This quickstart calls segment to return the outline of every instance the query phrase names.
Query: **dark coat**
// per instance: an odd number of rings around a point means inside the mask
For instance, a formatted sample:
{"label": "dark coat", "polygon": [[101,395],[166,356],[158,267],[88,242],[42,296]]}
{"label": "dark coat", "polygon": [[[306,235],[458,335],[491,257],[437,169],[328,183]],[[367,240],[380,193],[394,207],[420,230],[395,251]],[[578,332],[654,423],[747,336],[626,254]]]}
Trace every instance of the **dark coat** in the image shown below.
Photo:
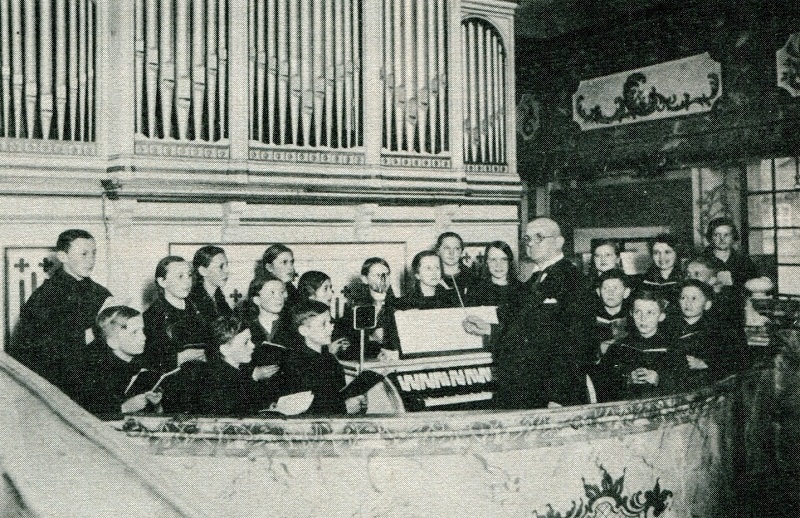
{"label": "dark coat", "polygon": [[340,415],[346,413],[346,407],[340,391],[345,385],[345,377],[343,368],[336,358],[325,349],[321,354],[302,344],[297,344],[291,349],[287,358],[287,371],[296,376],[295,392],[311,391],[315,397],[307,413],[319,415]]}
{"label": "dark coat", "polygon": [[222,316],[232,316],[232,310],[226,301],[225,297],[220,288],[217,288],[213,297],[209,295],[201,283],[196,283],[193,287],[188,298],[192,303],[199,313],[200,317],[206,324],[209,328],[216,319]]}
{"label": "dark coat", "polygon": [[113,353],[112,349],[102,340],[98,339],[93,345],[93,349],[97,351],[87,361],[84,366],[85,370],[81,378],[81,388],[77,402],[87,410],[99,416],[118,416],[121,412],[121,406],[127,399],[150,390],[158,380],[160,374],[143,368],[139,358],[126,362]]}
{"label": "dark coat", "polygon": [[501,306],[514,304],[519,296],[522,285],[518,280],[511,278],[507,285],[497,285],[486,279],[482,279],[471,285],[465,298],[465,304],[468,306]]}
{"label": "dark coat", "polygon": [[[651,397],[681,392],[686,386],[686,380],[689,372],[684,351],[672,343],[666,335],[660,331],[651,337],[646,339],[633,332],[627,340],[622,343],[611,345],[606,353],[601,359],[597,371],[601,375],[593,379],[599,402]],[[658,385],[636,385],[628,383],[630,373],[641,367],[656,371],[659,376]]]}
{"label": "dark coat", "polygon": [[183,350],[187,344],[203,344],[210,345],[212,341],[211,333],[208,323],[202,319],[200,313],[190,300],[186,299],[186,308],[182,310],[172,306],[162,295],[145,311],[143,316],[146,341],[143,357],[146,366],[151,369],[166,372],[174,369],[177,365],[177,353]]}
{"label": "dark coat", "polygon": [[165,379],[163,383],[164,396],[161,402],[165,413],[184,413],[207,416],[245,416],[254,414],[260,409],[257,401],[255,383],[250,376],[251,370],[236,368],[226,362],[217,355],[206,362],[192,361],[182,364],[179,372]]}
{"label": "dark coat", "polygon": [[723,261],[715,256],[713,247],[709,246],[703,250],[702,255],[715,263],[719,271],[730,271],[734,287],[742,288],[745,282],[753,278],[759,277],[759,270],[748,256],[733,248],[727,261]]}
{"label": "dark coat", "polygon": [[496,389],[495,400],[500,408],[532,408],[545,407],[550,402],[566,405],[581,404],[588,400],[585,379],[586,367],[593,357],[593,346],[590,338],[592,323],[583,276],[568,260],[562,259],[531,278],[522,288],[518,303],[500,308],[498,312],[501,326],[500,342],[493,352]]}
{"label": "dark coat", "polygon": [[93,328],[96,317],[103,303],[111,294],[107,289],[88,278],[79,281],[60,268],[35,291],[22,307],[18,325],[7,352],[70,396],[75,398],[79,387],[76,383],[89,351],[86,341],[86,329]]}
{"label": "dark coat", "polygon": [[694,324],[689,324],[683,321],[680,331],[675,341],[675,346],[681,349],[685,355],[690,355],[702,360],[708,365],[708,369],[691,371],[687,382],[691,388],[698,387],[718,380],[735,371],[739,362],[740,348],[736,338],[736,330],[713,322],[708,317],[704,316]]}

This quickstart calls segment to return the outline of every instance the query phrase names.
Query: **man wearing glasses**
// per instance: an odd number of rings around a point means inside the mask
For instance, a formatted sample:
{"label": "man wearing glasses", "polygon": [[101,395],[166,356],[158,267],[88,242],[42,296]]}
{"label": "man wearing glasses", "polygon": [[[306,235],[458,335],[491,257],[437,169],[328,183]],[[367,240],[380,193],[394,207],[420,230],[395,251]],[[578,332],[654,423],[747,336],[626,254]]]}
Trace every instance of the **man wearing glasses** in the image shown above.
{"label": "man wearing glasses", "polygon": [[[495,383],[495,401],[499,408],[532,408],[581,404],[588,401],[585,380],[585,366],[590,356],[586,338],[590,336],[591,322],[587,288],[582,274],[563,254],[564,239],[557,223],[549,218],[536,218],[527,225],[524,239],[528,255],[536,265],[535,273],[523,286],[517,303],[497,309],[501,324],[499,345],[493,352]],[[465,330],[474,334],[488,334],[489,325],[469,316],[464,323]]]}

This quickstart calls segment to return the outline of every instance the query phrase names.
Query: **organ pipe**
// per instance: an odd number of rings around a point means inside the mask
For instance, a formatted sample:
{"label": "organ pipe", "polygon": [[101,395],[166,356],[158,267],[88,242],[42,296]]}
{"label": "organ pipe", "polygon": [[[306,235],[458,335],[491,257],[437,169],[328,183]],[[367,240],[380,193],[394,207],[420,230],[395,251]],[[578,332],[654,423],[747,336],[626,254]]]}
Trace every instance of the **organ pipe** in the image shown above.
{"label": "organ pipe", "polygon": [[[135,31],[137,50],[135,54],[136,94],[136,135],[156,139],[215,141],[228,136],[226,86],[227,80],[227,0],[136,0]],[[93,98],[87,97],[86,102],[91,103]]]}
{"label": "organ pipe", "polygon": [[93,63],[97,38],[94,25],[95,3],[90,0],[0,0],[0,137],[60,140],[93,140],[95,76]]}
{"label": "organ pipe", "polygon": [[444,51],[446,35],[445,28],[446,0],[384,0],[383,11],[383,25],[384,131],[385,137],[383,141],[385,150],[417,154],[429,154],[446,153],[449,149],[445,134],[448,126],[446,104],[446,82],[447,59]]}
{"label": "organ pipe", "polygon": [[486,21],[473,18],[462,21],[462,54],[464,86],[463,102],[464,132],[464,151],[463,155],[465,163],[479,163],[504,164],[506,159],[505,152],[506,139],[505,128],[505,92],[506,88],[505,75],[506,63],[502,40],[497,30]]}
{"label": "organ pipe", "polygon": [[[362,80],[364,23],[363,0],[250,0],[247,33],[239,36],[248,38],[251,139],[261,144],[296,147],[349,148],[363,146],[364,84]],[[94,141],[96,32],[95,21],[96,0],[0,0],[0,137],[56,139]],[[137,135],[152,139],[217,141],[228,137],[228,48],[230,7],[227,0],[134,0],[133,29],[136,118],[132,121]],[[449,4],[447,0],[381,0],[382,64],[383,151],[407,154],[448,154],[450,150],[448,63]],[[504,163],[506,158],[505,53],[499,32],[485,19],[468,18],[461,22],[463,82],[460,86],[464,129],[463,150],[465,163]]]}

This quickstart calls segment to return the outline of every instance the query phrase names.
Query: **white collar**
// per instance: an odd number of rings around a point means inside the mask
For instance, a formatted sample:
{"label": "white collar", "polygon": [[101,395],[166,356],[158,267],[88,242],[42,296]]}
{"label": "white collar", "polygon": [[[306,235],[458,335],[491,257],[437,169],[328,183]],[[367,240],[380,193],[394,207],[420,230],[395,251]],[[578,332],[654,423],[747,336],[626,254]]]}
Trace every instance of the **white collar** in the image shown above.
{"label": "white collar", "polygon": [[534,272],[543,271],[564,258],[563,252],[559,254],[550,260],[540,266],[537,262]]}

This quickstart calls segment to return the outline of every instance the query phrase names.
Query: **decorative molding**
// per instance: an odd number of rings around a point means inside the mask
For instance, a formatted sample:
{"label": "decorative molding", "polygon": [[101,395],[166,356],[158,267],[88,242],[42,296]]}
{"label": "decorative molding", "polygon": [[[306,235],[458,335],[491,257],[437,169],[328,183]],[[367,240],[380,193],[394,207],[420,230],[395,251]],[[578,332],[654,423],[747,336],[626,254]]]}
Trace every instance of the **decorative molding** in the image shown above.
{"label": "decorative molding", "polygon": [[436,236],[444,232],[451,230],[455,216],[459,208],[457,205],[443,205],[436,208],[435,223],[435,228]]}
{"label": "decorative molding", "polygon": [[626,72],[619,73],[580,82],[578,89],[573,95],[573,119],[584,131],[643,121],[660,119],[709,111],[722,94],[721,75],[721,64],[711,59],[707,53]]}
{"label": "decorative molding", "polygon": [[381,165],[389,167],[409,167],[439,169],[447,169],[451,168],[452,160],[448,157],[444,158],[421,156],[393,155],[381,155]]}
{"label": "decorative molding", "polygon": [[93,142],[62,141],[48,140],[5,138],[0,138],[0,152],[7,153],[21,153],[76,156],[93,156],[97,155],[97,145]]}
{"label": "decorative molding", "polygon": [[[375,453],[385,456],[413,456],[462,452],[471,445],[479,445],[486,451],[500,452],[580,443],[615,436],[633,435],[660,429],[674,429],[681,424],[706,422],[710,419],[722,419],[730,410],[739,380],[733,379],[695,392],[645,400],[620,401],[612,404],[571,407],[556,411],[536,410],[475,414],[470,412],[410,413],[392,417],[352,417],[345,419],[243,419],[186,417],[129,416],[114,426],[128,436],[143,441],[154,455],[233,456],[261,457],[274,455],[279,452],[289,455],[309,457]],[[376,450],[374,441],[378,441],[382,446]]]}
{"label": "decorative molding", "polygon": [[323,150],[311,150],[307,151],[287,149],[282,149],[264,148],[251,146],[249,150],[249,160],[277,162],[311,163],[316,164],[351,165],[363,165],[365,162],[364,153],[359,153]]}
{"label": "decorative molding", "polygon": [[541,102],[537,100],[531,93],[522,93],[517,106],[517,135],[524,141],[528,141],[534,138],[540,127]]}
{"label": "decorative molding", "polygon": [[238,240],[242,217],[247,207],[247,203],[242,201],[230,201],[223,204],[223,213],[221,231],[221,242],[224,243],[234,242]]}
{"label": "decorative molding", "polygon": [[508,166],[503,164],[465,164],[465,170],[467,173],[500,174],[507,174],[509,170]]}
{"label": "decorative molding", "polygon": [[786,90],[792,97],[796,97],[800,96],[800,31],[789,36],[784,47],[780,48],[776,53],[777,86]]}
{"label": "decorative molding", "polygon": [[218,145],[203,144],[184,142],[162,142],[135,140],[134,152],[138,155],[148,155],[164,157],[196,158],[203,159],[226,159],[230,158],[230,148],[228,144]]}
{"label": "decorative molding", "polygon": [[363,241],[368,240],[372,226],[372,221],[379,207],[379,204],[361,204],[356,207],[354,222],[354,239],[358,241]]}
{"label": "decorative molding", "polygon": [[672,491],[661,489],[660,483],[657,478],[652,490],[640,490],[631,495],[623,496],[625,472],[615,481],[601,464],[599,468],[602,474],[601,483],[597,485],[588,483],[583,479],[584,494],[587,500],[585,504],[582,497],[572,501],[572,507],[562,515],[560,512],[554,511],[553,506],[548,505],[548,510],[542,513],[534,512],[534,517],[549,518],[565,517],[576,518],[611,518],[619,516],[630,518],[644,518],[652,516],[659,516],[670,507],[674,495]]}

